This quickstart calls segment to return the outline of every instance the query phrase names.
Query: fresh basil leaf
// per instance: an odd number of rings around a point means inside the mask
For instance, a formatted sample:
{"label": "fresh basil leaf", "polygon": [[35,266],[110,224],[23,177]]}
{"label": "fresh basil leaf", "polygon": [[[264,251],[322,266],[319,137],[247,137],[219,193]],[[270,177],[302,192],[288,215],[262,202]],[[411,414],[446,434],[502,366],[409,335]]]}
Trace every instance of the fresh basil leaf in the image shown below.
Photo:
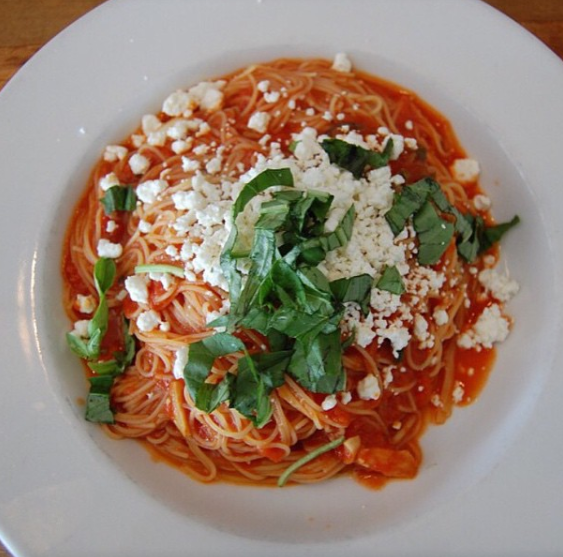
{"label": "fresh basil leaf", "polygon": [[414,216],[413,221],[414,228],[417,233],[419,241],[418,253],[417,258],[419,263],[423,265],[431,265],[437,263],[447,248],[454,234],[454,225],[450,222],[440,217],[432,204],[428,200]]}
{"label": "fresh basil leaf", "polygon": [[274,199],[271,201],[262,203],[260,215],[255,227],[277,231],[284,225],[288,217],[290,209],[289,202],[278,199]]}
{"label": "fresh basil leaf", "polygon": [[109,310],[107,302],[104,294],[102,294],[97,308],[92,318],[89,322],[88,327],[89,338],[91,339],[99,330],[103,336],[107,330],[109,318]]}
{"label": "fresh basil leaf", "polygon": [[116,273],[116,266],[114,260],[109,258],[99,258],[94,266],[94,280],[97,291],[100,296],[104,295],[112,287]]}
{"label": "fresh basil leaf", "polygon": [[110,187],[100,201],[107,216],[116,211],[132,211],[136,209],[137,197],[134,188],[130,186],[123,186],[119,185]]}
{"label": "fresh basil leaf", "polygon": [[91,355],[88,347],[87,340],[79,337],[71,332],[66,332],[66,340],[69,347],[73,353],[81,358],[86,359],[90,359]]}
{"label": "fresh basil leaf", "polygon": [[316,335],[312,341],[306,345],[298,339],[288,369],[289,373],[304,387],[313,392],[332,394],[344,388],[346,383],[346,375],[342,363],[342,347],[340,339],[340,332],[338,329],[329,334],[323,333]]}
{"label": "fresh basil leaf", "polygon": [[504,234],[519,223],[520,219],[518,215],[515,215],[510,221],[491,226],[492,227],[484,227],[483,233],[481,239],[479,253],[486,251],[492,247],[496,243],[500,241]]}
{"label": "fresh basil leaf", "polygon": [[216,385],[212,385],[205,382],[216,358],[237,352],[245,350],[244,343],[236,337],[227,333],[217,333],[200,341],[190,344],[188,350],[188,360],[183,373],[186,386],[195,405],[203,411],[210,412],[214,410],[211,403],[215,403],[217,399],[213,392],[215,389],[222,390]]}
{"label": "fresh basil leaf", "polygon": [[283,168],[281,169],[268,169],[263,171],[245,185],[238,196],[233,207],[233,217],[235,218],[244,208],[249,201],[257,195],[268,188],[274,186],[281,186],[294,187],[293,177],[289,168]]}
{"label": "fresh basil leaf", "polygon": [[282,385],[284,381],[284,374],[290,359],[291,352],[279,352],[252,356],[246,355],[239,360],[237,376],[232,389],[232,395],[231,406],[253,422],[257,427],[261,427],[269,421],[272,411],[269,395],[274,388]]}
{"label": "fresh basil leaf", "polygon": [[312,238],[303,242],[300,248],[300,259],[310,266],[315,266],[325,259],[327,252],[346,246],[352,237],[355,215],[355,208],[352,204],[341,220],[338,226],[333,232],[324,234],[321,236]]}
{"label": "fresh basil leaf", "polygon": [[98,375],[105,375],[114,376],[122,371],[120,363],[115,359],[110,360],[95,362],[89,362],[88,365],[89,368]]}
{"label": "fresh basil leaf", "polygon": [[397,236],[404,228],[408,220],[426,203],[433,188],[432,180],[428,179],[424,179],[403,188],[401,192],[395,194],[392,208],[384,215],[394,235]]}
{"label": "fresh basil leaf", "polygon": [[113,382],[113,376],[96,376],[89,378],[90,386],[90,390],[87,398],[85,418],[90,422],[101,423],[107,423],[111,424],[115,422],[114,414],[111,407],[110,393]]}
{"label": "fresh basil leaf", "polygon": [[363,174],[367,166],[378,168],[388,164],[393,147],[393,142],[390,137],[382,153],[368,150],[360,146],[339,139],[329,138],[322,141],[321,145],[329,157],[330,162],[352,173],[356,179],[359,179]]}
{"label": "fresh basil leaf", "polygon": [[395,266],[386,266],[376,284],[376,287],[381,290],[387,291],[393,294],[400,295],[405,292],[405,287],[401,275]]}
{"label": "fresh basil leaf", "polygon": [[342,303],[351,302],[355,302],[359,305],[364,316],[368,316],[369,310],[370,300],[373,283],[373,278],[367,274],[363,274],[348,278],[343,278],[330,282],[330,288],[336,300]]}

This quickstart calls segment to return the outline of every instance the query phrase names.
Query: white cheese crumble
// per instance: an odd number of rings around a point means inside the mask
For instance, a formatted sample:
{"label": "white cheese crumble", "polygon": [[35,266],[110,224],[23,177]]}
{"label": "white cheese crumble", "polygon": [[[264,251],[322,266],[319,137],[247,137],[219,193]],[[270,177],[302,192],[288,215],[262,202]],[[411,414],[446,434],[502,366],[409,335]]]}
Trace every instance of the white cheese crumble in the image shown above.
{"label": "white cheese crumble", "polygon": [[352,69],[352,64],[346,53],[340,53],[336,54],[334,58],[333,63],[331,67],[334,70],[346,73],[350,72]]}
{"label": "white cheese crumble", "polygon": [[83,339],[89,338],[89,334],[88,330],[90,322],[90,320],[79,320],[74,323],[73,330],[69,333],[79,338],[85,338]]}
{"label": "white cheese crumble", "polygon": [[519,284],[508,276],[508,273],[502,274],[493,269],[484,269],[479,273],[478,280],[493,297],[502,302],[507,302],[519,292]]}
{"label": "white cheese crumble", "polygon": [[136,324],[138,328],[141,332],[149,332],[153,330],[159,326],[161,322],[159,314],[153,310],[148,310],[140,313],[136,320]]}
{"label": "white cheese crumble", "polygon": [[381,395],[381,389],[378,380],[376,376],[372,374],[368,374],[367,376],[358,382],[357,388],[358,396],[363,400],[377,400]]}
{"label": "white cheese crumble", "polygon": [[149,169],[150,165],[150,161],[144,156],[138,153],[134,153],[130,158],[128,162],[132,172],[137,175],[143,174]]}
{"label": "white cheese crumble", "polygon": [[461,334],[457,341],[458,346],[465,349],[475,348],[480,349],[480,347],[488,348],[492,348],[494,343],[503,341],[508,337],[510,324],[507,318],[502,315],[501,309],[498,304],[494,304],[485,308],[477,320],[473,327]]}
{"label": "white cheese crumble", "polygon": [[465,393],[463,384],[461,382],[457,381],[455,383],[454,389],[452,393],[452,398],[454,402],[454,403],[458,403],[462,401]]}
{"label": "white cheese crumble", "polygon": [[252,129],[261,133],[265,133],[267,129],[270,118],[269,113],[265,112],[257,111],[252,114],[248,122],[248,128]]}
{"label": "white cheese crumble", "polygon": [[103,191],[107,191],[111,187],[120,185],[120,182],[117,176],[114,172],[111,172],[99,179],[99,186]]}
{"label": "white cheese crumble", "polygon": [[165,180],[157,179],[153,180],[148,180],[139,184],[136,189],[136,195],[140,201],[147,204],[151,204],[155,202],[158,198],[161,193],[167,188],[168,184]]}
{"label": "white cheese crumble", "polygon": [[188,347],[186,346],[181,348],[176,351],[172,370],[173,374],[176,379],[183,379],[183,372],[185,367],[188,362]]}
{"label": "white cheese crumble", "polygon": [[148,290],[147,281],[144,275],[133,275],[126,278],[124,286],[130,297],[132,301],[143,304],[148,304]]}
{"label": "white cheese crumble", "polygon": [[481,194],[477,194],[477,195],[473,197],[472,201],[474,206],[476,210],[481,211],[485,211],[490,209],[492,204],[490,198],[485,195]]}
{"label": "white cheese crumble", "polygon": [[330,395],[329,395],[322,401],[321,406],[324,411],[327,411],[333,409],[337,404],[336,394],[332,394]]}
{"label": "white cheese crumble", "polygon": [[459,159],[455,160],[451,168],[452,173],[455,180],[461,183],[467,183],[476,181],[479,177],[480,171],[479,163],[473,159],[465,158],[467,159]]}
{"label": "white cheese crumble", "polygon": [[446,324],[449,320],[449,316],[447,312],[443,309],[437,308],[433,313],[433,317],[436,324],[436,325],[441,326]]}
{"label": "white cheese crumble", "polygon": [[84,295],[78,294],[76,300],[77,307],[79,312],[86,314],[90,314],[94,312],[96,308],[96,301],[93,295]]}
{"label": "white cheese crumble", "polygon": [[125,147],[120,145],[107,145],[104,151],[103,157],[105,161],[110,162],[115,162],[119,160],[123,160],[127,154],[129,150]]}
{"label": "white cheese crumble", "polygon": [[142,219],[141,219],[138,224],[138,229],[141,233],[146,234],[150,233],[152,229],[152,225],[148,222]]}
{"label": "white cheese crumble", "polygon": [[97,246],[97,253],[99,257],[104,257],[116,259],[122,255],[123,249],[122,245],[118,243],[113,243],[106,239],[99,239]]}

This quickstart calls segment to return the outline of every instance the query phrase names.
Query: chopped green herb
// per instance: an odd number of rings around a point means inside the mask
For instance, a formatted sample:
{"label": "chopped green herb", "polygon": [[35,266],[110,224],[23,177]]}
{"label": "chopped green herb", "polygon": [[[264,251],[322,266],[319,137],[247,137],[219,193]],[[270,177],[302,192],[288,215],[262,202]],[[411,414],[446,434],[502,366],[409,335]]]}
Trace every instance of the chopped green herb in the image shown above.
{"label": "chopped green herb", "polygon": [[[418,235],[419,244],[418,251],[418,262],[424,265],[431,265],[438,262],[447,248],[455,233],[457,233],[456,243],[458,252],[466,261],[471,262],[478,256],[500,240],[503,234],[519,222],[518,215],[509,222],[486,228],[482,217],[462,213],[450,204],[437,182],[430,178],[426,178],[405,187],[396,194],[391,209],[386,213],[385,217],[394,234],[398,235],[404,228],[410,218]],[[440,215],[438,211],[454,216],[453,221]]]}
{"label": "chopped green herb", "polygon": [[245,345],[241,340],[227,333],[216,333],[214,335],[189,345],[188,354],[188,362],[184,369],[184,377],[187,389],[196,406],[206,412],[210,413],[222,402],[228,399],[228,385],[215,385],[205,382],[216,358],[238,352],[245,351]]}
{"label": "chopped green herb", "polygon": [[395,266],[386,266],[375,286],[381,290],[387,291],[393,294],[400,295],[405,292],[405,287],[401,276],[398,270]]}
{"label": "chopped green herb", "polygon": [[130,186],[121,186],[119,185],[110,187],[100,201],[107,216],[116,211],[132,211],[136,209],[137,197],[134,188]]}
{"label": "chopped green herb", "polygon": [[88,396],[85,416],[86,420],[97,423],[115,423],[114,415],[111,408],[110,393],[113,382],[113,377],[105,375],[100,376],[95,376],[90,378],[90,388]]}
{"label": "chopped green herb", "polygon": [[[231,306],[230,313],[210,323],[214,327],[225,327],[225,331],[190,346],[187,365],[184,374],[188,390],[198,408],[211,413],[224,400],[261,428],[270,419],[271,407],[269,396],[273,388],[284,383],[284,374],[290,374],[304,387],[313,392],[332,393],[345,388],[346,376],[342,362],[341,322],[346,302],[357,302],[367,315],[373,279],[366,274],[330,283],[317,266],[329,251],[345,246],[352,236],[355,211],[352,205],[333,232],[325,232],[325,223],[334,197],[323,192],[282,189],[273,193],[271,200],[262,204],[249,255],[250,269],[244,281],[237,267],[237,228],[235,223],[221,255],[222,270],[228,281]],[[267,171],[257,176],[243,188],[233,210],[234,218],[254,196],[273,185],[294,185],[289,169],[283,169],[282,176]],[[267,337],[271,352],[259,356],[246,353],[243,343],[231,334],[240,328],[252,329]],[[237,374],[227,374],[218,385],[208,384],[207,380],[215,358],[235,351],[242,353],[237,362]],[[215,348],[209,345],[215,337],[221,344]]]}
{"label": "chopped green herb", "polygon": [[290,476],[301,467],[323,454],[332,450],[344,443],[346,437],[340,437],[312,451],[289,466],[279,478],[277,483],[278,487],[283,487],[287,482]]}
{"label": "chopped green herb", "polygon": [[362,147],[339,139],[331,138],[322,141],[321,145],[328,155],[331,162],[342,168],[351,172],[356,179],[360,178],[365,171],[366,167],[379,168],[388,164],[393,147],[393,142],[391,137],[387,142],[383,152],[370,151]]}

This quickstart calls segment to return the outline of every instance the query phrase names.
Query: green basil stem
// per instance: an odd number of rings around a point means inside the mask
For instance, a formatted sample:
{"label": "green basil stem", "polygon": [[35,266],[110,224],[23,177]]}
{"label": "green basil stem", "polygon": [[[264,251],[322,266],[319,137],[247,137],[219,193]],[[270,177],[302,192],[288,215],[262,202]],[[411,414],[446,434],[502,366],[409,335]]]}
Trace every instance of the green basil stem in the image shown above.
{"label": "green basil stem", "polygon": [[173,265],[161,264],[144,264],[138,265],[133,269],[136,274],[147,273],[167,273],[176,276],[180,278],[184,278],[185,274],[184,269]]}
{"label": "green basil stem", "polygon": [[277,483],[278,487],[283,487],[291,475],[297,470],[309,462],[321,455],[340,446],[345,441],[345,437],[343,436],[314,450],[295,462],[285,470],[285,471],[279,478]]}

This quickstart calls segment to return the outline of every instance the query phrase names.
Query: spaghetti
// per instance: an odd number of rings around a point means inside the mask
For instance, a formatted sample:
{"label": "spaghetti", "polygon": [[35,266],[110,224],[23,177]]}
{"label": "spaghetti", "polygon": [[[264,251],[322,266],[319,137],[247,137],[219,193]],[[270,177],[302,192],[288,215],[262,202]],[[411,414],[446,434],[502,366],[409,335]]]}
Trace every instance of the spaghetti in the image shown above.
{"label": "spaghetti", "polygon": [[[352,68],[344,54],[333,61],[283,59],[250,67],[168,96],[159,114],[143,116],[142,125],[119,145],[108,146],[93,172],[68,228],[63,255],[64,304],[75,326],[67,336],[72,349],[88,362],[90,420],[100,422],[110,437],[140,439],[150,450],[197,480],[274,484],[281,478],[300,483],[318,482],[349,471],[364,484],[376,487],[393,478],[415,478],[423,459],[419,441],[427,423],[445,423],[455,405],[469,403],[477,396],[494,361],[495,343],[505,339],[511,324],[503,306],[518,289],[516,282],[494,270],[498,257],[497,239],[518,220],[495,226],[489,200],[479,187],[477,163],[467,158],[448,122],[413,93]],[[299,324],[315,323],[322,310],[324,327],[305,331]],[[258,272],[260,294],[248,294]]]}

